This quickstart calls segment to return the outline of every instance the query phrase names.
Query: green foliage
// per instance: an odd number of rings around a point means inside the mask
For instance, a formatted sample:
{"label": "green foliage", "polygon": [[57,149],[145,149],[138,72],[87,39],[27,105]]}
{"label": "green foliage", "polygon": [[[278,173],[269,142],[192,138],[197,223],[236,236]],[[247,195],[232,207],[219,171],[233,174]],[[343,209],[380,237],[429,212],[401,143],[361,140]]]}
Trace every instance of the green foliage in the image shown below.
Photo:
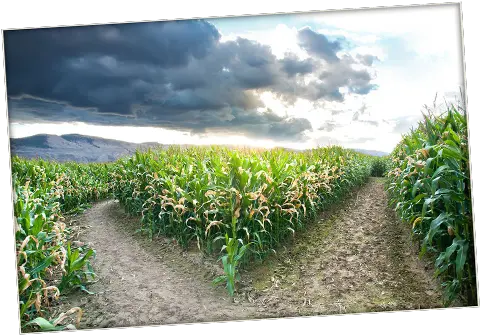
{"label": "green foliage", "polygon": [[14,213],[15,217],[20,311],[22,328],[31,320],[37,320],[36,324],[42,327],[42,320],[35,317],[44,313],[52,299],[58,299],[59,295],[68,289],[79,288],[85,290],[85,286],[94,275],[89,260],[95,252],[88,248],[80,248],[73,250],[68,242],[69,232],[63,220],[62,213],[69,211],[76,211],[90,202],[107,196],[109,192],[107,165],[66,163],[62,164],[38,160],[28,160],[12,157],[12,170],[14,197]]}
{"label": "green foliage", "polygon": [[[137,152],[135,156],[118,161],[113,172],[113,188],[115,197],[124,205],[128,212],[141,215],[144,229],[151,235],[162,234],[173,237],[185,248],[194,240],[199,249],[209,253],[219,251],[221,246],[214,242],[227,234],[236,236],[247,243],[253,242],[250,252],[261,258],[300,229],[323,207],[339,198],[353,187],[364,182],[370,174],[371,164],[368,156],[338,147],[325,148],[298,153],[281,150],[235,150],[224,148],[204,148],[184,149],[172,147],[167,150],[143,153]],[[236,213],[232,213],[232,206],[236,201],[240,202]],[[232,218],[238,213],[237,225],[232,225]]]}
{"label": "green foliage", "polygon": [[64,265],[64,272],[60,283],[58,287],[61,292],[68,288],[79,288],[83,291],[90,293],[86,290],[85,285],[89,280],[89,277],[94,280],[95,274],[89,260],[93,256],[95,256],[95,251],[89,248],[85,251],[80,247],[72,251],[70,242],[68,241],[66,251],[66,261]]}
{"label": "green foliage", "polygon": [[391,198],[391,203],[403,219],[412,225],[412,231],[421,241],[421,256],[427,252],[436,255],[435,274],[443,279],[445,305],[449,305],[461,293],[471,305],[476,303],[476,293],[473,239],[472,208],[470,188],[469,157],[467,138],[467,123],[465,115],[453,106],[444,114],[438,117],[431,113],[424,116],[424,120],[418,124],[418,128],[405,135],[392,154],[391,170],[388,174],[389,184],[388,190]]}
{"label": "green foliage", "polygon": [[238,264],[247,250],[249,244],[240,246],[242,242],[240,239],[230,238],[227,233],[225,236],[225,244],[222,249],[226,249],[226,254],[221,257],[222,263],[224,270],[224,275],[218,277],[213,280],[213,284],[216,285],[225,281],[227,290],[230,296],[233,296],[235,291],[235,284],[240,278],[237,269]]}
{"label": "green foliage", "polygon": [[372,163],[371,176],[376,177],[384,177],[386,172],[387,172],[388,166],[389,158],[390,157],[387,156],[383,157],[375,157],[372,159]]}
{"label": "green foliage", "polygon": [[237,266],[240,261],[247,250],[249,244],[243,245],[243,241],[241,239],[237,239],[236,232],[236,228],[237,218],[239,217],[241,202],[240,194],[237,191],[236,196],[236,200],[234,204],[232,204],[232,232],[233,236],[230,238],[227,232],[225,235],[225,245],[221,248],[227,252],[221,258],[225,274],[214,279],[213,284],[215,285],[225,281],[228,293],[233,297],[235,290],[235,284],[240,278],[237,270]]}
{"label": "green foliage", "polygon": [[94,163],[84,164],[71,162],[61,163],[50,161],[46,161],[39,159],[29,160],[16,157],[12,157],[12,171],[19,185],[23,185],[28,182],[30,187],[34,189],[51,189],[57,198],[62,213],[78,212],[87,207],[90,202],[106,198],[111,194],[110,170],[113,164],[99,163]]}

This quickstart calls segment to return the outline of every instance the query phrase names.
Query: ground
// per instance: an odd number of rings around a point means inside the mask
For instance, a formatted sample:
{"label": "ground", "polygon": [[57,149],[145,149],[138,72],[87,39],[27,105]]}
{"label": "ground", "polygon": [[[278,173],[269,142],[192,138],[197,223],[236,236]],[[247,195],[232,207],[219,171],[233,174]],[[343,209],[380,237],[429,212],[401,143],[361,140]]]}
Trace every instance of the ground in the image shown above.
{"label": "ground", "polygon": [[140,226],[139,218],[127,215],[118,202],[111,200],[96,203],[84,213],[74,218],[71,224],[80,228],[79,240],[87,243],[97,251],[96,259],[92,262],[99,281],[88,287],[94,294],[78,292],[63,296],[60,307],[64,311],[70,307],[79,306],[84,310],[80,328],[118,327],[228,320],[256,319],[275,317],[384,311],[389,310],[422,309],[442,307],[440,287],[432,276],[432,265],[418,258],[418,247],[412,242],[408,226],[398,221],[388,205],[382,178],[370,178],[366,184],[354,192],[345,200],[326,211],[304,231],[296,234],[295,239],[260,264],[254,264],[241,272],[242,278],[236,297],[232,302],[223,287],[212,288],[211,279],[221,273],[221,267],[213,260],[193,251],[185,252],[170,239],[155,236],[152,240],[136,231]]}

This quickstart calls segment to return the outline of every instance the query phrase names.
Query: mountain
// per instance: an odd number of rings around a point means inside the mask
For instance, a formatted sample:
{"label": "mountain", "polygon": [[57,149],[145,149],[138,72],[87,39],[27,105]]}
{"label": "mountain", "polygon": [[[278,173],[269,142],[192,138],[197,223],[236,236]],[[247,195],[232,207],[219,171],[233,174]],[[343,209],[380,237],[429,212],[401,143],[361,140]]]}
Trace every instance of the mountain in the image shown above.
{"label": "mountain", "polygon": [[150,142],[138,144],[126,142],[76,134],[71,134],[59,136],[53,135],[42,134],[23,138],[13,138],[10,140],[11,154],[27,158],[40,158],[50,160],[63,161],[92,162],[104,162],[113,161],[123,156],[131,155],[136,149],[145,150],[149,148],[163,146],[157,143]]}
{"label": "mountain", "polygon": [[[62,136],[42,134],[23,138],[11,138],[10,143],[11,151],[12,155],[16,155],[27,158],[40,158],[48,160],[53,160],[61,162],[68,161],[85,162],[105,162],[114,161],[123,156],[128,156],[134,153],[136,149],[143,150],[158,147],[165,148],[169,145],[163,145],[158,143],[150,142],[138,144],[133,143],[90,136],[75,134],[62,135]],[[373,150],[353,149],[359,152],[375,156],[386,156],[388,153]],[[191,146],[189,145],[182,145],[185,147]]]}

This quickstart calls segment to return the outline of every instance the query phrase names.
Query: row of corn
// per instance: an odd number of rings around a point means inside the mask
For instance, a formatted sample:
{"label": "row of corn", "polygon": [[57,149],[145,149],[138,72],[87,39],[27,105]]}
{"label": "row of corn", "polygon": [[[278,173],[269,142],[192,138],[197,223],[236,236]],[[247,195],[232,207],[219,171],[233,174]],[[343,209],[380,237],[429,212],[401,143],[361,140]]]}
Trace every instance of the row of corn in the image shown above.
{"label": "row of corn", "polygon": [[113,169],[113,193],[130,213],[141,215],[144,230],[151,234],[161,234],[173,237],[183,247],[196,246],[207,253],[219,251],[225,244],[225,235],[234,236],[243,244],[250,244],[246,259],[253,257],[262,258],[300,230],[325,206],[336,200],[354,187],[362,184],[371,173],[372,157],[338,147],[321,148],[304,152],[293,152],[281,149],[267,150],[236,150],[219,147],[193,148],[172,147],[167,150],[140,152],[129,158],[117,161]]}
{"label": "row of corn", "polygon": [[[65,224],[63,214],[67,212],[75,212],[85,207],[89,202],[103,198],[109,194],[108,165],[95,164],[91,165],[70,163],[62,164],[37,160],[28,160],[12,157],[12,173],[18,277],[21,327],[27,329],[35,325],[45,329],[57,329],[62,328],[56,324],[49,323],[44,317],[48,317],[48,308],[63,292],[76,288],[86,290],[85,284],[95,276],[89,261],[95,251],[87,247],[73,247],[69,241],[70,229]],[[81,310],[74,309],[78,319],[81,315]],[[63,317],[54,323],[62,321]]]}
{"label": "row of corn", "polygon": [[476,294],[471,193],[470,189],[469,156],[467,137],[467,123],[465,113],[451,105],[447,112],[439,116],[430,111],[413,131],[404,136],[391,155],[388,177],[388,189],[392,204],[402,218],[411,225],[413,234],[421,241],[421,255],[429,254],[435,257],[435,275],[440,277],[443,283],[445,304],[449,305],[457,298],[463,297],[469,304],[476,304]]}

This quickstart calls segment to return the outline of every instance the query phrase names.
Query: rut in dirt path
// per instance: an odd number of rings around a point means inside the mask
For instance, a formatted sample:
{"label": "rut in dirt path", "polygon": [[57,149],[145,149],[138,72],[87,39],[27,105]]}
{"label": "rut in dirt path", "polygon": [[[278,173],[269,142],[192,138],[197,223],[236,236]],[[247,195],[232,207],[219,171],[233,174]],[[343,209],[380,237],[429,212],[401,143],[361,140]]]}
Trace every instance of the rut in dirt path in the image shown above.
{"label": "rut in dirt path", "polygon": [[64,297],[62,309],[79,305],[84,311],[81,328],[121,327],[194,322],[256,319],[270,317],[296,316],[442,307],[438,284],[432,278],[432,271],[418,260],[417,249],[411,242],[409,228],[397,220],[392,210],[387,207],[387,199],[382,178],[370,178],[367,184],[356,191],[347,199],[321,214],[319,219],[297,235],[294,241],[261,264],[255,264],[242,271],[242,280],[235,301],[231,302],[224,288],[211,286],[212,273],[221,274],[221,268],[196,252],[184,252],[165,238],[156,237],[152,240],[134,231],[140,227],[139,218],[127,215],[119,204],[112,200],[100,202],[77,217],[75,225],[81,227],[80,239],[96,249],[97,255],[92,264],[100,280],[88,288],[96,294],[90,295],[80,292]]}
{"label": "rut in dirt path", "polygon": [[370,178],[367,184],[342,203],[323,213],[318,221],[310,226],[298,236],[291,247],[281,253],[263,267],[254,269],[248,277],[254,286],[250,293],[256,301],[260,312],[271,317],[348,313],[394,310],[419,309],[442,307],[439,286],[432,278],[432,272],[417,256],[418,247],[412,244],[408,226],[397,219],[394,213],[387,205],[387,197],[382,178]]}

